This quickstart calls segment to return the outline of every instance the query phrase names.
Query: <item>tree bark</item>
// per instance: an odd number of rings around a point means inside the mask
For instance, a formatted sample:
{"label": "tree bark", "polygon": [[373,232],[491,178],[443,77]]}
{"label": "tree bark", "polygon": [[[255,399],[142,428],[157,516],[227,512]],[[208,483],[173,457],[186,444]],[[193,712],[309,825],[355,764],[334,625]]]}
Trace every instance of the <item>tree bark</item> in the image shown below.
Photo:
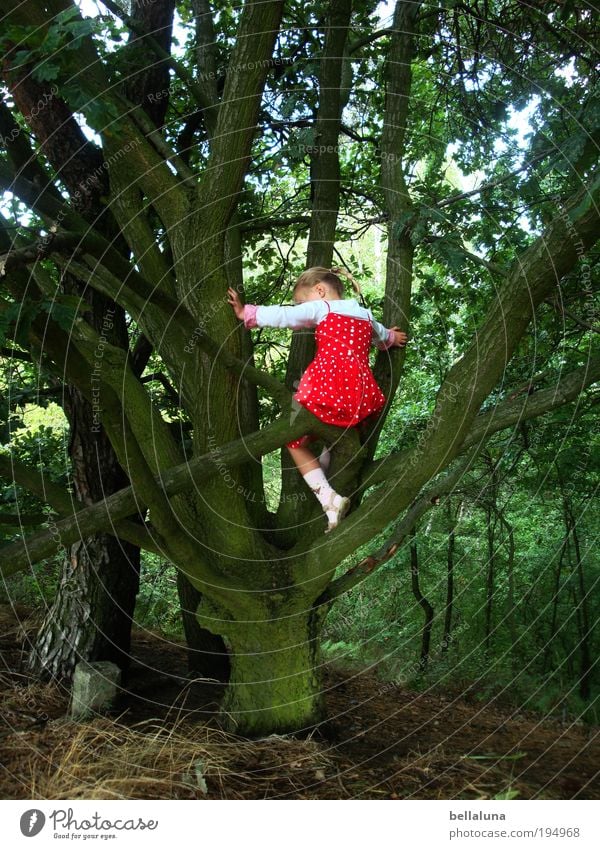
{"label": "tree bark", "polygon": [[[194,457],[184,463],[170,429],[122,348],[106,346],[103,420],[120,462],[132,456],[131,486],[56,524],[67,542],[109,528],[114,518],[127,519],[139,505],[150,509],[151,525],[162,537],[165,555],[201,595],[197,624],[223,636],[229,652],[232,683],[224,704],[225,715],[240,733],[262,734],[299,729],[317,721],[322,713],[318,645],[322,618],[317,600],[334,584],[338,564],[419,501],[423,490],[461,453],[479,426],[496,428],[493,412],[475,421],[483,404],[496,389],[537,308],[597,239],[600,180],[594,177],[571,197],[566,208],[513,262],[461,357],[453,363],[439,390],[427,429],[412,448],[381,459],[368,483],[383,483],[327,538],[309,528],[291,547],[274,545],[275,528],[254,526],[244,491],[244,466],[318,425],[314,417],[291,420],[288,395],[266,374],[251,377],[282,404],[280,420],[257,433],[246,433],[238,419],[240,374],[244,373],[242,333],[224,297],[228,282],[226,232],[231,226],[248,171],[265,82],[279,30],[283,3],[248,0],[241,10],[238,35],[226,76],[223,100],[218,105],[215,132],[211,133],[207,168],[194,170],[197,160],[182,161],[142,110],[113,96],[109,63],[99,58],[91,35],[72,48],[87,73],[80,79],[85,95],[98,100],[85,117],[100,134],[109,169],[111,195],[106,204],[120,224],[132,256],[118,251],[54,192],[39,194],[32,174],[15,175],[5,160],[0,160],[0,185],[41,216],[47,229],[62,212],[60,240],[44,257],[62,273],[68,261],[97,290],[118,300],[164,362],[192,425]],[[397,2],[386,92],[385,175],[381,180],[388,208],[405,220],[410,204],[402,162],[409,111],[410,67],[414,54],[414,22],[421,4]],[[44,340],[42,322],[34,320],[30,340],[53,360],[64,356],[69,376],[85,397],[97,333],[83,318],[66,339],[51,321],[50,339]],[[390,226],[390,274],[398,277],[387,287],[386,324],[397,323],[396,303],[408,317],[412,255],[409,227]],[[55,551],[50,534],[35,534],[5,548],[8,574]],[[12,275],[14,263],[36,263],[35,245],[27,244],[25,254],[8,257],[6,269]],[[355,432],[339,441],[348,458],[361,447]],[[199,321],[210,321],[210,334],[199,333],[196,347],[192,343]],[[66,260],[65,242],[73,249]]]}
{"label": "tree bark", "polygon": [[145,0],[132,0],[130,17],[136,28],[130,34],[126,53],[127,63],[124,69],[126,75],[125,89],[128,100],[142,107],[157,127],[162,127],[168,107],[170,91],[169,65],[158,57],[154,44],[158,45],[165,53],[170,54],[175,0],[163,0],[159,3]]}
{"label": "tree bark", "polygon": [[[131,629],[140,578],[140,548],[106,533],[99,533],[75,542],[70,546],[69,557],[64,559],[58,589],[32,645],[26,665],[29,673],[42,679],[55,678],[70,680],[76,664],[81,661],[113,661],[126,673],[129,668]],[[70,425],[69,453],[73,466],[73,484],[77,501],[84,504],[92,504],[127,485],[128,479],[119,464],[104,430],[93,427],[93,408],[75,387],[68,386],[65,395],[65,409]]]}
{"label": "tree bark", "polygon": [[251,603],[239,621],[232,620],[230,612],[210,603],[205,596],[199,610],[199,617],[204,626],[222,634],[228,649],[231,670],[228,685],[221,707],[221,724],[227,730],[250,737],[306,731],[323,722],[326,716],[323,685],[321,679],[322,662],[320,639],[324,618],[319,608],[313,608],[309,602],[282,607],[270,601]]}
{"label": "tree bark", "polygon": [[549,632],[545,642],[544,658],[542,668],[544,673],[552,670],[552,653],[557,633],[558,608],[561,586],[561,576],[563,563],[567,550],[568,538],[570,530],[563,498],[563,517],[565,521],[565,532],[561,545],[559,557],[554,576],[554,584],[551,597],[552,609]]}
{"label": "tree bark", "polygon": [[221,681],[227,681],[230,673],[230,667],[226,647],[221,636],[215,634],[200,626],[197,616],[197,612],[202,600],[202,593],[198,591],[188,579],[182,570],[177,570],[177,587],[183,626],[187,644],[188,668],[190,672],[195,672],[204,677],[209,677]]}

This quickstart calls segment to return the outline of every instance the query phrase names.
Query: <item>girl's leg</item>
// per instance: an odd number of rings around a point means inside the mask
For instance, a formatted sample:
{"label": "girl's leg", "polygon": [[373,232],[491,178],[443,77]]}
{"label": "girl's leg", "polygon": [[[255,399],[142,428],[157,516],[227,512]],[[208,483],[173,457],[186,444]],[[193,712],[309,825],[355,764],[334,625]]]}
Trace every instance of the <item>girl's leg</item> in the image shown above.
{"label": "girl's leg", "polygon": [[288,448],[291,454],[301,474],[313,469],[320,468],[326,475],[330,461],[330,451],[325,445],[317,459],[311,450],[304,446],[296,448]]}
{"label": "girl's leg", "polygon": [[321,468],[317,459],[311,451],[310,449],[304,446],[296,447],[288,447],[288,450],[299,471],[303,476],[308,472],[314,470],[318,470]]}
{"label": "girl's leg", "polygon": [[336,527],[340,520],[347,511],[350,505],[349,499],[337,493],[330,485],[316,457],[305,445],[294,447],[287,445],[288,449],[298,469],[324,509],[329,522],[328,531]]}

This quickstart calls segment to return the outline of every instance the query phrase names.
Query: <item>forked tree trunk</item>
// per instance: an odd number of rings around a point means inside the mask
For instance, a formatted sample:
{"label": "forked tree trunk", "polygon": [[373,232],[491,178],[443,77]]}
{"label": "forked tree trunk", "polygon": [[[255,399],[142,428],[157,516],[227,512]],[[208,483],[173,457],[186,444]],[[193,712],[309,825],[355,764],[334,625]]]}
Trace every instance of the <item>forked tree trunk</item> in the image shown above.
{"label": "forked tree trunk", "polygon": [[514,650],[517,640],[516,604],[515,595],[515,549],[514,530],[511,524],[502,516],[502,520],[508,536],[508,559],[507,563],[508,581],[508,623],[512,649],[511,656],[515,660],[515,654]]}

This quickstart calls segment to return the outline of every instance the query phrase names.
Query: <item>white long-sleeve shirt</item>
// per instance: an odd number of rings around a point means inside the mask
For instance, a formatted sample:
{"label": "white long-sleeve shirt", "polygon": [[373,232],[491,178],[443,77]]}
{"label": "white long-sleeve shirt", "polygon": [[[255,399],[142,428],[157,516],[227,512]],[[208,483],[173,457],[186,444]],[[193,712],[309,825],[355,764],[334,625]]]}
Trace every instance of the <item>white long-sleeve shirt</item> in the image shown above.
{"label": "white long-sleeve shirt", "polygon": [[367,320],[371,321],[372,331],[371,343],[381,350],[388,349],[394,342],[396,334],[374,319],[371,310],[361,306],[354,298],[348,299],[327,301],[323,299],[306,301],[300,304],[292,306],[267,306],[248,304],[244,307],[244,323],[246,327],[275,327],[295,329],[316,327],[330,312]]}

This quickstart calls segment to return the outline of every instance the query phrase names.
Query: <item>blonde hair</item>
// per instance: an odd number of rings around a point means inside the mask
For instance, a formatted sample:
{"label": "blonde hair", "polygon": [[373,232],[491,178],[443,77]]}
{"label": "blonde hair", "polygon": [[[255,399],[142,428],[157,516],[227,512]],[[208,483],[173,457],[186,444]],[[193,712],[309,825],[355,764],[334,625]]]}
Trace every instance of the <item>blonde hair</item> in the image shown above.
{"label": "blonde hair", "polygon": [[344,268],[337,266],[328,269],[324,267],[315,266],[304,271],[298,278],[294,286],[294,293],[299,289],[308,289],[312,288],[320,282],[330,286],[341,299],[344,295],[344,286],[343,282],[340,278],[341,275],[350,281],[354,292],[362,299],[362,293],[360,285],[352,275]]}

